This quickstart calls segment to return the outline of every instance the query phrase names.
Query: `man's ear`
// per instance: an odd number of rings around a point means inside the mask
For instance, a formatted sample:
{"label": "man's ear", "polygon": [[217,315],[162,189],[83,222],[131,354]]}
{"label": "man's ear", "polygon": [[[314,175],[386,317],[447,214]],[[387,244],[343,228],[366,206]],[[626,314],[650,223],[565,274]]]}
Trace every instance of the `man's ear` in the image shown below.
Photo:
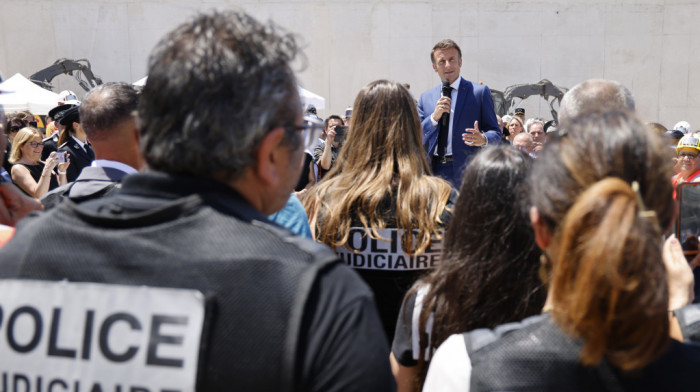
{"label": "man's ear", "polygon": [[432,63],[433,70],[436,72],[438,72],[437,67],[435,63]]}
{"label": "man's ear", "polygon": [[535,241],[539,248],[543,250],[547,249],[551,241],[552,235],[551,230],[543,220],[538,211],[536,207],[532,206],[529,211],[529,215],[530,219],[533,229],[535,237]]}
{"label": "man's ear", "polygon": [[285,147],[281,145],[282,140],[286,131],[281,127],[277,127],[266,134],[260,144],[256,154],[257,165],[256,166],[256,172],[261,181],[269,185],[277,184],[283,174],[279,170],[279,164],[283,158],[281,155],[281,149]]}

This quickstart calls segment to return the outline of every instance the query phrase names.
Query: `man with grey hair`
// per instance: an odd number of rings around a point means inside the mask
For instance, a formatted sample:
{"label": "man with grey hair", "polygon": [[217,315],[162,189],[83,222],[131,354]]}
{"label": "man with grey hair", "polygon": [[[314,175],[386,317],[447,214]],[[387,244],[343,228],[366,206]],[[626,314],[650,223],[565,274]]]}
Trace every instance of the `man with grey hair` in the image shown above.
{"label": "man with grey hair", "polygon": [[534,118],[529,120],[526,126],[527,134],[530,135],[533,143],[532,150],[532,154],[535,155],[541,151],[544,145],[546,137],[544,130],[544,123],[540,118]]}
{"label": "man with grey hair", "polygon": [[558,116],[558,123],[565,126],[566,122],[585,112],[600,109],[626,109],[631,111],[635,111],[635,101],[629,89],[617,81],[601,79],[590,79],[578,84],[568,91],[562,99]]}
{"label": "man with grey hair", "polygon": [[[157,45],[149,57],[148,78],[139,102],[141,149],[149,171],[124,177],[120,193],[78,204],[66,202],[40,216],[27,219],[0,254],[0,304],[10,319],[23,319],[28,331],[15,340],[15,328],[10,326],[13,344],[0,341],[6,374],[89,390],[212,391],[382,391],[395,389],[388,358],[389,350],[369,288],[328,247],[291,234],[265,217],[283,207],[299,177],[304,148],[314,144],[321,129],[303,121],[296,79],[290,65],[299,53],[294,37],[272,24],[262,24],[243,12],[212,12],[199,15],[168,33]],[[42,320],[48,326],[40,341],[27,340]],[[66,241],[81,244],[79,252]]]}
{"label": "man with grey hair", "polygon": [[55,189],[43,196],[41,200],[46,210],[52,208],[67,197],[76,203],[105,196],[115,192],[126,175],[135,173],[143,166],[143,159],[139,147],[140,136],[136,120],[136,113],[138,102],[138,92],[128,83],[107,83],[96,87],[86,95],[79,109],[82,126],[95,152],[95,160],[81,171],[75,181]]}

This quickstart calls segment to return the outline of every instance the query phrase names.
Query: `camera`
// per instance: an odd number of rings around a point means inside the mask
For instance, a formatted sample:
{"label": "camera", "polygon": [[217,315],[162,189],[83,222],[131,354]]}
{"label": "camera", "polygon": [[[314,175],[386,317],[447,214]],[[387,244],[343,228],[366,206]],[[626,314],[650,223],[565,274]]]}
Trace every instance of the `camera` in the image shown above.
{"label": "camera", "polygon": [[59,160],[59,164],[66,163],[67,161],[66,156],[66,152],[57,152],[56,155],[57,156]]}
{"label": "camera", "polygon": [[333,140],[342,144],[345,140],[347,136],[348,128],[349,127],[339,125],[334,128],[336,134]]}

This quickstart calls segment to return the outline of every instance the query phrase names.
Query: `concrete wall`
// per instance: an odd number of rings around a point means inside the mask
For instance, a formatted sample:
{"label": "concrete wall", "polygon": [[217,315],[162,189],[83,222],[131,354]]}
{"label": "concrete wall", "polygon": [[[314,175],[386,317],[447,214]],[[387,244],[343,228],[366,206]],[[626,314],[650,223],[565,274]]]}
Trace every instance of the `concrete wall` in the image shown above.
{"label": "concrete wall", "polygon": [[[339,113],[352,103],[358,90],[373,79],[386,78],[409,83],[415,95],[439,83],[429,61],[429,51],[436,40],[449,37],[461,44],[464,59],[462,76],[500,90],[511,84],[536,82],[544,78],[567,88],[585,79],[599,77],[619,80],[633,91],[640,115],[647,121],[658,121],[671,128],[678,120],[688,120],[695,129],[700,129],[700,31],[692,23],[700,18],[700,3],[683,0],[575,0],[569,1],[431,0],[325,0],[244,1],[206,0],[195,2],[187,0],[33,0],[0,0],[0,70],[6,78],[17,72],[28,75],[50,64],[58,58],[89,58],[95,73],[107,81],[135,81],[145,75],[148,53],[163,34],[198,11],[214,8],[241,8],[261,19],[271,19],[299,35],[303,40],[308,63],[298,76],[303,87],[327,97],[327,108],[320,115]],[[548,106],[540,99],[531,98],[524,103],[528,116],[550,117]],[[68,87],[83,94],[69,76],[55,80],[56,91]]]}

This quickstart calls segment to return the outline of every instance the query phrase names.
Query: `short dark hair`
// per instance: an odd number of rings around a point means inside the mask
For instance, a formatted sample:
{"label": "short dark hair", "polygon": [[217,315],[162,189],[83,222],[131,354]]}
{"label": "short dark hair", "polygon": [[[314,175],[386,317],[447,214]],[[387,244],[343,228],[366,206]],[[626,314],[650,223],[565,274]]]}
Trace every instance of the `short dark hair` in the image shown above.
{"label": "short dark hair", "polygon": [[325,119],[325,126],[327,129],[330,121],[330,120],[335,119],[340,121],[342,125],[343,121],[343,119],[338,115],[330,115],[329,117]]}
{"label": "short dark hair", "polygon": [[431,62],[435,64],[434,54],[436,50],[446,50],[451,48],[455,48],[458,52],[460,60],[462,57],[462,53],[460,48],[457,43],[450,39],[443,39],[435,44],[430,54]]}
{"label": "short dark hair", "polygon": [[[263,24],[243,12],[231,11],[213,11],[196,17],[167,34],[157,45],[149,59],[149,77],[143,90],[139,106],[139,117],[141,121],[142,150],[149,167],[171,173],[222,178],[233,181],[247,168],[256,165],[254,154],[260,142],[274,127],[294,124],[302,113],[296,79],[289,64],[299,53],[295,38],[272,23]],[[294,137],[296,133],[292,127],[287,129],[287,137]]]}
{"label": "short dark hair", "polygon": [[79,110],[80,114],[81,124],[88,137],[94,139],[102,137],[104,133],[135,114],[138,104],[138,93],[130,84],[124,83],[107,83],[98,86],[91,90],[85,97],[82,102]]}

